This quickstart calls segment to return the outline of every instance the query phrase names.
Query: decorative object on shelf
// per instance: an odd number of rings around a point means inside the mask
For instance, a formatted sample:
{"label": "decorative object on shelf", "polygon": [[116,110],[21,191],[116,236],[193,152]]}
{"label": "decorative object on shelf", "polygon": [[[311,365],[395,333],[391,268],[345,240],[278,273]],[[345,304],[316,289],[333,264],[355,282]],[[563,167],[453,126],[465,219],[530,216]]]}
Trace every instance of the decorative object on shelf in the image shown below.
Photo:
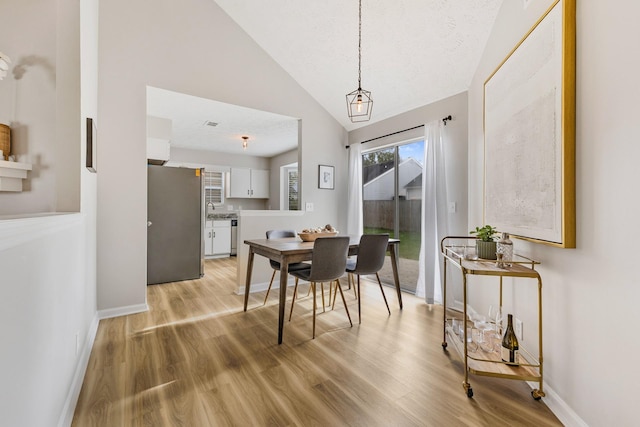
{"label": "decorative object on shelf", "polygon": [[346,97],[349,118],[353,123],[360,122],[364,122],[370,120],[373,106],[373,100],[370,92],[361,88],[361,36],[362,30],[362,1],[359,0],[359,25],[358,30],[359,34],[358,51],[358,88],[352,92],[348,93]]}
{"label": "decorative object on shelf", "polygon": [[8,160],[11,153],[11,131],[9,126],[0,123],[0,150],[4,154],[0,160]]}
{"label": "decorative object on shelf", "polygon": [[243,150],[246,150],[248,146],[248,141],[249,137],[247,136],[242,136],[242,141],[243,139],[242,146]]}
{"label": "decorative object on shelf", "polygon": [[477,238],[476,243],[476,254],[478,258],[485,259],[496,260],[497,258],[496,254],[497,248],[494,237],[497,233],[497,229],[489,225],[486,225],[482,227],[478,227],[474,230],[470,231],[471,234],[475,234]]}
{"label": "decorative object on shelf", "polygon": [[95,120],[91,118],[86,118],[86,167],[90,172],[97,173],[97,130]]}
{"label": "decorative object on shelf", "polygon": [[323,189],[334,189],[334,167],[326,165],[319,165],[318,176],[318,188]]}
{"label": "decorative object on shelf", "polygon": [[10,58],[6,55],[1,52],[0,53],[0,80],[4,80],[3,79],[7,74],[8,73],[9,65],[11,62]]}
{"label": "decorative object on shelf", "polygon": [[509,239],[509,235],[507,232],[503,232],[500,239],[497,243],[497,255],[500,256],[501,254],[501,260],[503,264],[502,268],[511,267],[513,259],[513,242]]}
{"label": "decorative object on shelf", "polygon": [[508,364],[516,366],[520,364],[518,362],[518,358],[519,344],[516,335],[513,328],[513,318],[512,314],[507,314],[508,321],[504,336],[502,340],[501,355],[502,360]]}
{"label": "decorative object on shelf", "polygon": [[[576,29],[576,0],[557,0],[514,48],[484,84],[484,134],[485,138],[484,199],[484,220],[517,235],[542,243],[565,248],[575,248],[576,208],[575,199]],[[545,52],[544,57],[532,61],[540,52]]]}

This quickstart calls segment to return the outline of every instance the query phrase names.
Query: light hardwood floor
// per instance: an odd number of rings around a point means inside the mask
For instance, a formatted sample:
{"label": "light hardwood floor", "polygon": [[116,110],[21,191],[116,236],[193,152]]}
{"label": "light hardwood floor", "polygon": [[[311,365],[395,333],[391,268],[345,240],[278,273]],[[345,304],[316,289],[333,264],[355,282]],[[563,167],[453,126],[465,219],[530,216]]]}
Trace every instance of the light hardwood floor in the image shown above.
{"label": "light hardwood floor", "polygon": [[[562,425],[542,402],[533,400],[528,386],[523,382],[471,376],[474,398],[467,398],[462,387],[462,365],[458,356],[442,349],[441,307],[426,305],[423,300],[404,293],[404,310],[399,310],[394,292],[386,290],[392,312],[389,317],[376,284],[363,282],[362,324],[357,324],[357,305],[352,292],[344,292],[355,324],[350,328],[341,303],[337,301],[335,311],[328,310],[318,315],[316,340],[311,339],[311,298],[302,298],[296,302],[292,321],[285,324],[283,345],[277,345],[277,291],[271,295],[267,306],[262,306],[263,292],[250,296],[248,312],[242,312],[243,297],[235,294],[236,258],[206,261],[206,276],[202,279],[148,287],[149,312],[101,320],[73,421],[73,426],[333,426],[350,425],[373,426],[531,426]],[[306,295],[307,285],[301,285],[301,295]]]}

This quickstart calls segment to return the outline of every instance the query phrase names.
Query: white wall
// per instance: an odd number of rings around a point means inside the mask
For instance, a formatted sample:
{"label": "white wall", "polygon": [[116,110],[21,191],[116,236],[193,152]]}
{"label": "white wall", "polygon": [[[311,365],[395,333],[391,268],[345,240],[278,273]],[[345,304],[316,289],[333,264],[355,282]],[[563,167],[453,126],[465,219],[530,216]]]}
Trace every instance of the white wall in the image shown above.
{"label": "white wall", "polygon": [[[528,254],[542,262],[540,269],[543,281],[544,361],[545,380],[552,392],[545,400],[568,426],[583,423],[593,426],[637,424],[636,391],[639,376],[633,363],[640,352],[640,341],[633,338],[633,329],[639,320],[640,278],[633,270],[634,257],[637,253],[637,219],[640,203],[633,185],[640,181],[640,170],[637,166],[640,150],[637,136],[640,132],[639,108],[640,90],[637,80],[640,70],[640,56],[636,55],[640,31],[636,21],[640,13],[640,6],[636,1],[623,0],[614,2],[577,2],[577,112],[576,171],[577,249],[563,249],[520,241],[514,241],[516,251]],[[469,225],[474,226],[482,223],[483,111],[483,82],[550,5],[550,0],[529,2],[529,8],[523,11],[522,2],[504,2],[469,92]],[[528,328],[535,324],[535,313],[530,308],[531,292],[519,289],[507,301],[518,316],[523,318],[526,341]],[[481,305],[489,299],[487,294],[473,295]]]}
{"label": "white wall", "polygon": [[[70,184],[69,189],[78,193],[68,200],[81,201],[81,213],[64,215],[40,214],[0,218],[0,334],[3,343],[0,356],[0,411],[2,418],[0,424],[10,426],[65,426],[70,424],[97,328],[96,289],[96,194],[96,176],[85,170],[81,161],[84,115],[95,116],[97,109],[97,0],[81,0],[80,4],[69,0],[27,3],[40,6],[51,13],[46,18],[54,24],[48,37],[58,42],[57,50],[67,50],[66,54],[58,57],[57,67],[52,70],[60,80],[72,80],[71,86],[82,86],[82,99],[78,90],[69,90],[75,95],[57,97],[55,111],[61,108],[64,119],[58,121],[60,134],[76,136],[65,142],[68,159],[76,158],[75,164],[69,166],[69,177],[79,177],[82,188]],[[22,28],[32,28],[33,20],[22,21]],[[32,124],[36,128],[45,125],[36,118]],[[17,20],[24,18],[17,14],[12,17]],[[18,207],[30,207],[29,201]],[[79,64],[80,50],[84,54]],[[58,32],[66,35],[57,37]],[[65,84],[57,87],[70,87]]]}
{"label": "white wall", "polygon": [[98,305],[101,309],[137,305],[145,302],[146,292],[146,147],[145,124],[147,85],[302,119],[302,181],[307,199],[315,202],[317,223],[336,222],[340,208],[346,200],[346,190],[327,191],[316,189],[317,163],[335,164],[338,178],[346,179],[346,161],[343,147],[347,132],[269,57],[211,0],[187,0],[180,3],[180,8],[171,0],[155,0],[152,11],[146,2],[114,1],[100,2],[100,57],[99,106],[101,124],[97,132],[101,147],[98,189]]}

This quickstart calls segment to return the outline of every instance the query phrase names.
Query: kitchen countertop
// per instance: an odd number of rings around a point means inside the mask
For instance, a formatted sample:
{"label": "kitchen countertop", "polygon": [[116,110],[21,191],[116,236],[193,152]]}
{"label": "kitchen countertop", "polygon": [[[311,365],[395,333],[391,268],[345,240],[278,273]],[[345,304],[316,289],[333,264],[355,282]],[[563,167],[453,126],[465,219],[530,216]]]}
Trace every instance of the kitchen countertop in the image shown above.
{"label": "kitchen countertop", "polygon": [[215,212],[213,213],[208,213],[206,217],[207,220],[218,219],[237,219],[239,215],[235,212],[221,212],[217,213]]}

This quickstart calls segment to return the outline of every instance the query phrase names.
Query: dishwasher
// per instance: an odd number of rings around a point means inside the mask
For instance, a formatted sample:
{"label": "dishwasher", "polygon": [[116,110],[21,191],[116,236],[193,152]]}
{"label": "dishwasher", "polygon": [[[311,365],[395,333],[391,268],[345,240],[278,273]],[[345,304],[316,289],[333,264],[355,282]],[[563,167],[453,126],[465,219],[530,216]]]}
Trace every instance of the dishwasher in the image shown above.
{"label": "dishwasher", "polygon": [[230,255],[232,256],[236,256],[237,254],[237,231],[238,219],[231,219],[231,242]]}

